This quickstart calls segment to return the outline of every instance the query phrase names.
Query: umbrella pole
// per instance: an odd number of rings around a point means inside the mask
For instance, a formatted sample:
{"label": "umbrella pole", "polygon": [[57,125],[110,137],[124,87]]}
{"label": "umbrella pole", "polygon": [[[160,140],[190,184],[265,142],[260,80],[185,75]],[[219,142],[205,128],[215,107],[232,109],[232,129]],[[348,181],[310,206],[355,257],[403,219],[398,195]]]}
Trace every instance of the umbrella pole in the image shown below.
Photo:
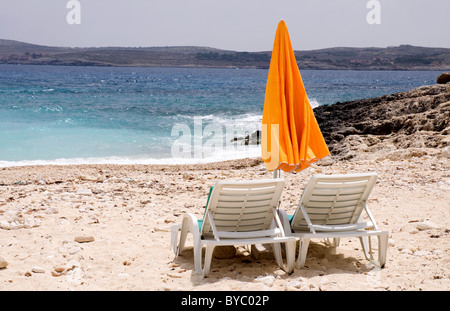
{"label": "umbrella pole", "polygon": [[274,170],[273,177],[275,179],[280,177],[280,170]]}

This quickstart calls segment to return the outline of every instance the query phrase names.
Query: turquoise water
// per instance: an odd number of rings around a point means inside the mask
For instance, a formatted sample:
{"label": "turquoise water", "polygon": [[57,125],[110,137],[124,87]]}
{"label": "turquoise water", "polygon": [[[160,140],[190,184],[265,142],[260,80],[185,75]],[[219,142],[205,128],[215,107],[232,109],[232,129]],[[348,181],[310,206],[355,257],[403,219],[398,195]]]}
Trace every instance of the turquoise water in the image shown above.
{"label": "turquoise water", "polygon": [[[244,146],[239,143],[229,143],[234,136],[243,137],[260,128],[267,74],[267,70],[249,69],[145,68],[36,66],[0,65],[0,166],[37,164],[108,163],[197,163],[261,155],[259,146]],[[308,95],[313,106],[333,104],[337,102],[372,97],[409,90],[417,86],[434,84],[439,72],[427,71],[312,71],[304,70],[302,75]]]}

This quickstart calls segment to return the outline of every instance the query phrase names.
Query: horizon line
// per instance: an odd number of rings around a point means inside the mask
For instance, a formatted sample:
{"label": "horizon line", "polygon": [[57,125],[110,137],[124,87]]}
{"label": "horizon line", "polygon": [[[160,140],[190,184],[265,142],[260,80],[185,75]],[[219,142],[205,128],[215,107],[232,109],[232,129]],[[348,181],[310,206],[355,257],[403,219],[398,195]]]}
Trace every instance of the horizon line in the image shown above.
{"label": "horizon line", "polygon": [[[8,39],[0,38],[0,41],[9,41],[42,47],[56,48],[79,49],[92,49],[111,48],[134,49],[159,48],[201,48],[217,50],[235,52],[260,53],[267,52],[271,52],[271,50],[260,50],[256,51],[240,50],[236,50],[220,48],[210,46],[194,45],[165,45],[143,46],[117,46],[112,45],[104,46],[70,46],[48,45],[37,43],[32,43],[18,40],[14,39]],[[450,47],[428,46],[415,45],[404,43],[399,45],[379,46],[333,46],[322,48],[307,49],[303,50],[298,49],[294,49],[294,51],[313,51],[322,50],[343,48],[356,49],[373,49],[371,48],[380,49],[396,48],[406,46],[422,48],[439,49],[446,49],[450,50]]]}

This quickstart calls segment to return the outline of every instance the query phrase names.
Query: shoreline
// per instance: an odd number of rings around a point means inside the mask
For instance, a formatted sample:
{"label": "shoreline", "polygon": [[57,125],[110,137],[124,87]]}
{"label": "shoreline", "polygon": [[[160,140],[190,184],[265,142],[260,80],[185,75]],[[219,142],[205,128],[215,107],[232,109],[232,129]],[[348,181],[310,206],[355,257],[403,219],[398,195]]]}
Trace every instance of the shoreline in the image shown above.
{"label": "shoreline", "polygon": [[[60,172],[67,168],[69,171],[82,170],[97,170],[104,171],[101,169],[121,170],[126,169],[152,171],[155,172],[176,172],[184,170],[220,170],[225,168],[236,169],[240,169],[262,165],[262,162],[260,158],[255,157],[253,158],[246,158],[229,160],[218,162],[214,162],[190,164],[117,164],[113,163],[103,164],[66,164],[62,165],[58,164],[33,165],[19,166],[0,167],[0,172],[4,173],[6,172],[15,174],[21,171],[26,171],[26,174],[18,176],[24,176],[22,184],[31,184],[43,179],[37,177],[45,174],[46,171],[56,172]],[[6,178],[4,174],[0,174],[0,185],[7,185],[13,183],[11,179]],[[73,180],[73,176],[67,175],[65,171],[63,174],[69,180]],[[49,180],[53,180],[51,177]]]}

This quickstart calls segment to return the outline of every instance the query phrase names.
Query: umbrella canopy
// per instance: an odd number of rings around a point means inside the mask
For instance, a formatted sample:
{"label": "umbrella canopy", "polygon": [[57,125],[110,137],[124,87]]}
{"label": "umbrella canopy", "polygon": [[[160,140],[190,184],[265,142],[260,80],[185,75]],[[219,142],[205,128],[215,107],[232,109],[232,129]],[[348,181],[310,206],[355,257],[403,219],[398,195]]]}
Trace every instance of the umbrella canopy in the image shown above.
{"label": "umbrella canopy", "polygon": [[286,23],[281,20],[278,25],[275,38],[267,81],[263,114],[262,122],[261,151],[262,159],[269,171],[282,170],[286,172],[301,171],[316,161],[328,155],[329,151],[321,132],[311,106],[300,74],[292,47]]}

